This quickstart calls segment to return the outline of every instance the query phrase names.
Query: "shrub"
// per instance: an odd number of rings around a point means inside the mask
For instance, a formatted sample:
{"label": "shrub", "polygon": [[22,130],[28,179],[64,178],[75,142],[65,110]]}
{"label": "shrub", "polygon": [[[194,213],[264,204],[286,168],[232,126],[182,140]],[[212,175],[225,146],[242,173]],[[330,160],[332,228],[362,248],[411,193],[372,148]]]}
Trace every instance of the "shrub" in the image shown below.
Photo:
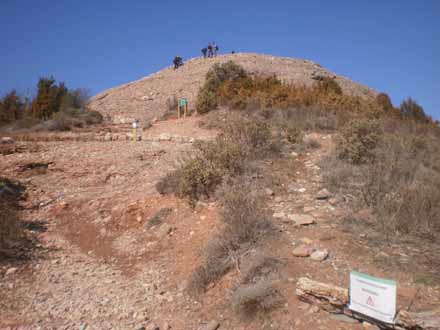
{"label": "shrub", "polygon": [[359,118],[351,121],[342,129],[340,138],[337,146],[340,159],[345,159],[354,164],[361,164],[370,161],[374,158],[375,154],[374,150],[379,142],[382,134],[381,129],[377,120]]}
{"label": "shrub", "polygon": [[432,121],[425,113],[423,108],[415,101],[409,97],[405,100],[403,101],[399,107],[400,112],[403,117],[416,120],[416,121],[425,122],[427,123]]}
{"label": "shrub", "polygon": [[181,197],[187,198],[191,206],[195,206],[196,202],[203,196],[208,197],[218,184],[220,184],[222,180],[222,169],[216,166],[216,164],[210,163],[205,159],[197,157],[189,160],[178,170],[179,178],[178,195]]}
{"label": "shrub", "polygon": [[155,185],[156,190],[161,194],[165,195],[166,194],[178,193],[180,177],[180,173],[177,171],[172,171],[160,179],[159,180]]}
{"label": "shrub", "polygon": [[223,185],[219,192],[220,208],[220,216],[222,223],[222,227],[219,233],[207,244],[204,254],[204,262],[198,267],[194,271],[188,287],[189,292],[193,294],[198,294],[204,291],[209,284],[220,279],[238,260],[239,251],[245,246],[248,248],[273,231],[274,229],[262,199],[256,195],[254,189],[242,180],[234,180]]}
{"label": "shrub", "polygon": [[199,114],[203,114],[217,108],[217,101],[215,92],[212,91],[208,89],[204,89],[202,88],[199,92],[197,97],[196,106],[197,111]]}
{"label": "shrub", "polygon": [[261,313],[267,313],[281,305],[283,300],[278,290],[276,290],[272,284],[266,281],[239,287],[233,292],[231,300],[234,311],[245,319],[250,319]]}
{"label": "shrub", "polygon": [[196,109],[199,114],[206,113],[217,108],[218,105],[217,98],[219,90],[223,83],[230,81],[238,80],[247,76],[245,70],[239,65],[231,61],[221,64],[215,64],[207,73],[205,82],[198,94],[196,105]]}
{"label": "shrub", "polygon": [[379,93],[376,97],[376,101],[378,104],[383,110],[388,112],[393,110],[394,108],[390,98],[386,93]]}
{"label": "shrub", "polygon": [[18,202],[24,190],[24,188],[18,184],[11,181],[5,178],[0,177],[0,260],[3,258],[10,257],[12,252],[12,248],[15,243],[23,238],[23,231],[20,225],[18,214]]}
{"label": "shrub", "polygon": [[249,157],[254,158],[263,156],[272,150],[276,150],[276,146],[277,142],[272,134],[270,125],[268,122],[254,118],[237,118],[224,128],[226,134],[231,140],[240,145],[245,149]]}
{"label": "shrub", "polygon": [[286,139],[293,144],[297,144],[303,142],[304,137],[304,133],[302,129],[295,123],[294,122],[290,122],[286,125],[285,130]]}
{"label": "shrub", "polygon": [[225,183],[218,193],[219,198],[220,214],[224,226],[223,230],[224,236],[228,238],[229,244],[236,248],[245,243],[255,243],[260,238],[270,232],[274,229],[268,213],[264,207],[265,205],[260,195],[257,195],[255,189],[250,185],[239,180],[231,185]]}
{"label": "shrub", "polygon": [[335,79],[328,77],[323,77],[318,83],[318,88],[325,93],[330,94],[342,95],[343,93],[341,88]]}

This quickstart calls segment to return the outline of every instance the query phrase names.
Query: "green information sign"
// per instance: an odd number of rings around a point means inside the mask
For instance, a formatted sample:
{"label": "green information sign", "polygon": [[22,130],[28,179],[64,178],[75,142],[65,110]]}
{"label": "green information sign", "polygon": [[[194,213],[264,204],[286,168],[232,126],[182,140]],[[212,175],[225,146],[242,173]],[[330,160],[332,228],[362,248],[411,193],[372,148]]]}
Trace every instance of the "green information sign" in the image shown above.
{"label": "green information sign", "polygon": [[181,98],[180,100],[179,98],[179,106],[181,107],[185,107],[187,103],[187,100],[185,98]]}

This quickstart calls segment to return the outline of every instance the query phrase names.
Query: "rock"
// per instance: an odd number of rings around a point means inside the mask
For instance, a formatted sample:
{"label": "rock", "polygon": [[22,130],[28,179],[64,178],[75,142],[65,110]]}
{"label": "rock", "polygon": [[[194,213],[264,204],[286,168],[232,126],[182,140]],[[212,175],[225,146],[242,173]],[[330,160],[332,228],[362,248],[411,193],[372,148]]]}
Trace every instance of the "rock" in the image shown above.
{"label": "rock", "polygon": [[164,322],[161,327],[160,330],[167,330],[171,329],[171,327],[169,323],[168,322]]}
{"label": "rock", "polygon": [[164,223],[157,229],[156,234],[159,239],[161,239],[165,237],[172,231],[172,227],[168,224],[166,223]]}
{"label": "rock", "polygon": [[381,329],[377,326],[370,323],[364,321],[362,324],[363,328],[366,330],[379,330]]}
{"label": "rock", "polygon": [[171,135],[170,135],[166,133],[163,133],[159,135],[158,140],[161,141],[170,141],[171,139]]}
{"label": "rock", "polygon": [[315,209],[315,207],[311,206],[304,206],[303,211],[305,212],[303,213],[308,213],[314,211]]}
{"label": "rock", "polygon": [[299,257],[309,257],[314,251],[314,250],[311,246],[305,245],[301,245],[295,248],[294,248],[292,252],[294,256]]}
{"label": "rock", "polygon": [[290,214],[292,215],[288,215],[288,218],[293,221],[294,221],[296,226],[309,225],[315,223],[315,219],[312,216],[303,214]]}
{"label": "rock", "polygon": [[291,154],[292,157],[296,158],[298,155],[296,152],[292,151]]}
{"label": "rock", "polygon": [[266,188],[265,191],[266,195],[271,196],[275,195],[274,194],[273,190],[269,189],[271,188]]}
{"label": "rock", "polygon": [[325,188],[321,190],[317,193],[316,198],[316,199],[321,200],[325,200],[331,197],[331,193],[326,189]]}
{"label": "rock", "polygon": [[15,267],[11,267],[13,268],[9,268],[6,272],[5,274],[6,276],[14,274],[19,269]]}
{"label": "rock", "polygon": [[112,134],[110,133],[106,133],[104,137],[104,141],[108,141],[106,142],[111,141],[112,141]]}
{"label": "rock", "polygon": [[310,258],[315,261],[319,261],[319,262],[323,261],[328,257],[329,253],[327,249],[322,249],[324,250],[318,250],[314,252],[310,255]]}
{"label": "rock", "polygon": [[299,240],[303,243],[306,244],[310,244],[314,241],[313,240],[307,237],[303,237]]}
{"label": "rock", "polygon": [[343,314],[333,314],[329,316],[333,320],[335,320],[341,322],[353,324],[355,324],[359,322],[355,319],[351,318],[350,317]]}
{"label": "rock", "polygon": [[285,213],[281,212],[276,212],[278,213],[274,213],[273,216],[274,218],[278,218],[279,219],[284,218],[286,217]]}
{"label": "rock", "polygon": [[220,323],[214,320],[211,321],[203,326],[198,329],[200,330],[217,330],[219,328],[220,324]]}
{"label": "rock", "polygon": [[0,140],[0,144],[7,145],[7,144],[12,145],[10,144],[15,144],[15,140],[13,138],[9,137],[2,137]]}
{"label": "rock", "polygon": [[82,323],[79,327],[79,330],[86,330],[88,326],[86,323]]}
{"label": "rock", "polygon": [[160,328],[157,324],[153,323],[151,323],[145,327],[145,330],[160,330]]}

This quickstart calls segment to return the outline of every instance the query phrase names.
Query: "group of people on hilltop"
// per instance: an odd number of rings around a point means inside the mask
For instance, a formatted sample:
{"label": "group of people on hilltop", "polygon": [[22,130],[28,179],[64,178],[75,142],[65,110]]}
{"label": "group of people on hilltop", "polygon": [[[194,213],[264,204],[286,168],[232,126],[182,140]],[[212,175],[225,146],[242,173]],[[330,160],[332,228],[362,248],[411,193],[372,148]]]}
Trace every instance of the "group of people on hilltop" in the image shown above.
{"label": "group of people on hilltop", "polygon": [[216,57],[219,50],[218,44],[217,46],[214,41],[213,43],[209,43],[207,47],[202,48],[201,51],[203,55],[204,58],[207,58]]}
{"label": "group of people on hilltop", "polygon": [[[202,48],[201,51],[203,55],[204,58],[209,58],[216,57],[219,51],[219,49],[218,45],[214,42],[210,43],[209,43],[207,47]],[[184,65],[182,58],[179,56],[175,56],[173,60],[174,70],[175,68],[175,70]],[[231,53],[235,53],[234,51]]]}

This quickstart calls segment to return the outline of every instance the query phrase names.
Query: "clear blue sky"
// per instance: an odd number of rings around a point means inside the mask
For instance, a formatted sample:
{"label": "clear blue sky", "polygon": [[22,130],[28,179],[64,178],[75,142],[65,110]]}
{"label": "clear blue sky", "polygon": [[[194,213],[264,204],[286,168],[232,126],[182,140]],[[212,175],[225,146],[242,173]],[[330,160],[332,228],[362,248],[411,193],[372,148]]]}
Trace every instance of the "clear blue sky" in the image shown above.
{"label": "clear blue sky", "polygon": [[200,55],[200,49],[209,41],[216,41],[223,52],[253,52],[308,59],[312,60],[331,70],[389,94],[396,105],[404,98],[410,95],[423,106],[428,114],[440,120],[440,0],[336,0],[308,1],[284,0],[261,1],[249,0],[185,0],[181,1],[159,0],[107,1],[101,0],[80,1],[70,0],[0,0],[0,94],[14,87],[21,92],[34,88],[39,76],[53,75],[58,80],[65,81],[68,87],[86,87],[94,94],[107,88],[142,77],[169,65],[174,55],[181,55],[184,59]]}

